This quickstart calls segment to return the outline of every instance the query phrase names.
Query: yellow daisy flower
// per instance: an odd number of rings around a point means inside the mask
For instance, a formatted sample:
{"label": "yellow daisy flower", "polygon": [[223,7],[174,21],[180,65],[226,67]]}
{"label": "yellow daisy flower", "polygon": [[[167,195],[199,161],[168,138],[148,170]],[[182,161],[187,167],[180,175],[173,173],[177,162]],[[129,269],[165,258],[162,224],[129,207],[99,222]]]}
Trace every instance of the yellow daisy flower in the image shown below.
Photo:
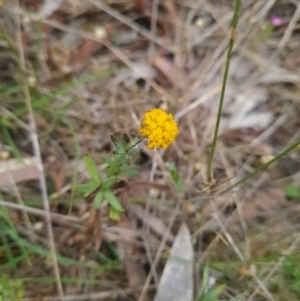
{"label": "yellow daisy flower", "polygon": [[155,108],[146,112],[144,115],[140,129],[140,136],[148,138],[148,143],[147,145],[149,149],[160,148],[166,149],[169,145],[173,143],[173,142],[178,135],[179,131],[177,124],[172,114],[168,113],[160,108]]}

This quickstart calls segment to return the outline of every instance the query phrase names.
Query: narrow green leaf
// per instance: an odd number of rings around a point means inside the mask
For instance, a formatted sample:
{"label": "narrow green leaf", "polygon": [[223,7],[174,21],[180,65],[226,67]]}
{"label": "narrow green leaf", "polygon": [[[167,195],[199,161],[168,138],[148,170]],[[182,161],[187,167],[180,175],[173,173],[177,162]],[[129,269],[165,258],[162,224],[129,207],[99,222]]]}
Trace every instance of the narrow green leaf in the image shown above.
{"label": "narrow green leaf", "polygon": [[120,167],[120,170],[119,175],[136,176],[138,175],[138,173],[134,165],[124,165]]}
{"label": "narrow green leaf", "polygon": [[208,265],[205,265],[204,267],[202,279],[202,284],[197,301],[201,301],[207,288],[209,280],[209,276]]}
{"label": "narrow green leaf", "polygon": [[94,202],[94,208],[96,209],[100,208],[100,206],[104,198],[104,194],[103,191],[100,191],[96,196]]}
{"label": "narrow green leaf", "polygon": [[92,179],[98,184],[100,184],[102,181],[98,168],[95,163],[93,159],[88,155],[85,155],[84,158],[84,160],[86,167],[87,170]]}
{"label": "narrow green leaf", "polygon": [[89,183],[87,184],[80,184],[75,187],[75,191],[80,192],[85,194],[89,193],[94,189],[96,188],[94,184],[93,183]]}
{"label": "narrow green leaf", "polygon": [[0,87],[0,95],[2,96],[14,94],[22,91],[22,86],[15,85],[15,86],[4,88],[5,87]]}
{"label": "narrow green leaf", "polygon": [[106,199],[111,206],[112,207],[116,210],[120,212],[124,211],[124,210],[118,199],[110,190],[106,190],[105,192],[104,190],[104,195]]}
{"label": "narrow green leaf", "polygon": [[107,178],[103,183],[103,187],[109,189],[109,187],[119,181],[118,177],[116,176],[111,176]]}
{"label": "narrow green leaf", "polygon": [[129,156],[132,156],[140,152],[140,149],[138,148],[132,148],[128,153]]}
{"label": "narrow green leaf", "polygon": [[227,189],[223,191],[223,193],[228,191],[239,185],[244,182],[248,179],[252,177],[261,171],[265,169],[271,165],[273,163],[277,161],[291,151],[300,145],[300,140],[298,140],[298,141],[291,145],[276,156],[271,160],[264,164],[260,166],[253,171],[248,174]]}
{"label": "narrow green leaf", "polygon": [[168,169],[175,183],[176,187],[179,192],[184,192],[184,186],[181,180],[178,172],[176,167],[174,163],[170,163],[169,165],[168,163]]}
{"label": "narrow green leaf", "polygon": [[109,165],[113,164],[114,161],[110,158],[106,157],[103,157],[102,160],[103,162]]}
{"label": "narrow green leaf", "polygon": [[109,215],[110,219],[114,220],[118,220],[116,221],[120,220],[120,211],[116,210],[114,207],[110,206],[109,211]]}

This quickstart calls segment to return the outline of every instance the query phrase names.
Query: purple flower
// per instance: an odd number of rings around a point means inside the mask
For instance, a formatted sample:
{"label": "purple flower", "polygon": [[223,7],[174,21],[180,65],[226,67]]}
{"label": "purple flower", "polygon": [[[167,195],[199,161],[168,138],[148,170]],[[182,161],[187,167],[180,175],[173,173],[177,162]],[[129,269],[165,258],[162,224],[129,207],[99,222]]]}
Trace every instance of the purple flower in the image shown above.
{"label": "purple flower", "polygon": [[272,16],[271,18],[271,22],[274,27],[278,27],[282,25],[283,21],[282,23],[282,18],[281,18],[278,16]]}

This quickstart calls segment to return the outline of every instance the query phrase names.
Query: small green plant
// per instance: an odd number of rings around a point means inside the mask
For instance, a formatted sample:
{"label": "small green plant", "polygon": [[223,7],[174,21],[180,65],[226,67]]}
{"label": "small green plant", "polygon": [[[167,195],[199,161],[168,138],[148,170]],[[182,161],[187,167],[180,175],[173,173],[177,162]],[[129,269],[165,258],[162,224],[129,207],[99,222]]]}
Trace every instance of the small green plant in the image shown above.
{"label": "small green plant", "polygon": [[[172,115],[160,109],[155,108],[145,113],[140,129],[140,138],[130,139],[126,133],[123,133],[121,137],[117,138],[117,135],[110,136],[116,148],[111,158],[103,156],[102,161],[107,164],[104,172],[106,176],[104,180],[100,174],[96,164],[90,156],[86,155],[84,159],[87,170],[91,178],[91,182],[86,184],[77,185],[76,190],[85,193],[86,199],[94,199],[94,208],[98,209],[105,199],[109,205],[109,217],[114,220],[119,220],[121,214],[124,210],[119,200],[112,190],[117,187],[125,187],[126,183],[122,182],[121,176],[126,176],[133,177],[138,175],[136,166],[130,163],[130,159],[139,152],[138,145],[144,138],[148,140],[147,146],[151,149],[160,148],[166,149],[175,139],[179,133],[177,123]],[[175,166],[171,165],[169,169],[179,191],[183,191],[183,186],[181,182]]]}
{"label": "small green plant", "polygon": [[181,180],[180,176],[176,167],[174,163],[169,163],[167,166],[167,168],[175,183],[176,188],[179,192],[183,193],[184,191],[184,185]]}
{"label": "small green plant", "polygon": [[205,265],[203,272],[201,289],[197,298],[196,301],[219,301],[218,295],[224,290],[225,285],[221,285],[217,287],[210,289],[209,284],[209,269],[207,265]]}
{"label": "small green plant", "polygon": [[107,200],[109,207],[109,217],[115,220],[119,220],[121,214],[124,210],[120,202],[114,193],[112,188],[115,184],[120,183],[122,176],[129,176],[133,177],[138,175],[135,165],[130,164],[130,158],[140,151],[137,147],[138,139],[130,140],[126,133],[119,140],[112,136],[112,140],[116,148],[112,157],[103,157],[102,161],[107,164],[106,168],[103,170],[106,176],[104,180],[99,172],[96,164],[92,158],[87,154],[84,159],[86,168],[91,178],[90,183],[78,185],[75,190],[85,193],[86,198],[94,198],[94,208],[98,209],[104,200]]}
{"label": "small green plant", "polygon": [[23,281],[19,280],[13,280],[9,279],[7,275],[3,275],[0,279],[0,301],[4,301],[9,299],[11,301],[18,301],[22,299],[24,295]]}
{"label": "small green plant", "polygon": [[300,297],[300,285],[299,287],[300,279],[300,266],[296,260],[291,257],[287,256],[286,256],[283,263],[282,270],[284,278],[288,281],[290,289],[299,297]]}

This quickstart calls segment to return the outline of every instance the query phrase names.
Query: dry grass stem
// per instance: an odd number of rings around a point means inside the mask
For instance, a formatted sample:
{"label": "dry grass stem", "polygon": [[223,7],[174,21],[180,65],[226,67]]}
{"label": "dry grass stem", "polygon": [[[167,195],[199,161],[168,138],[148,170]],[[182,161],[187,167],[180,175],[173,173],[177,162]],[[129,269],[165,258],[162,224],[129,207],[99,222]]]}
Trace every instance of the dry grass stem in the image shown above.
{"label": "dry grass stem", "polygon": [[[36,126],[34,114],[31,102],[31,98],[27,80],[25,78],[23,86],[26,105],[28,112],[29,120],[30,136],[34,153],[37,163],[38,170],[40,175],[39,180],[40,184],[41,194],[43,205],[45,212],[45,217],[48,235],[50,250],[53,263],[53,269],[57,284],[57,287],[61,301],[64,301],[64,296],[63,289],[60,277],[60,273],[56,255],[56,251],[53,232],[52,227],[50,211],[47,189],[43,167]],[[27,74],[24,52],[21,34],[21,26],[19,10],[19,0],[15,0],[15,14],[16,24],[18,29],[17,34],[17,41],[19,56],[21,71],[23,72],[23,76]]]}

